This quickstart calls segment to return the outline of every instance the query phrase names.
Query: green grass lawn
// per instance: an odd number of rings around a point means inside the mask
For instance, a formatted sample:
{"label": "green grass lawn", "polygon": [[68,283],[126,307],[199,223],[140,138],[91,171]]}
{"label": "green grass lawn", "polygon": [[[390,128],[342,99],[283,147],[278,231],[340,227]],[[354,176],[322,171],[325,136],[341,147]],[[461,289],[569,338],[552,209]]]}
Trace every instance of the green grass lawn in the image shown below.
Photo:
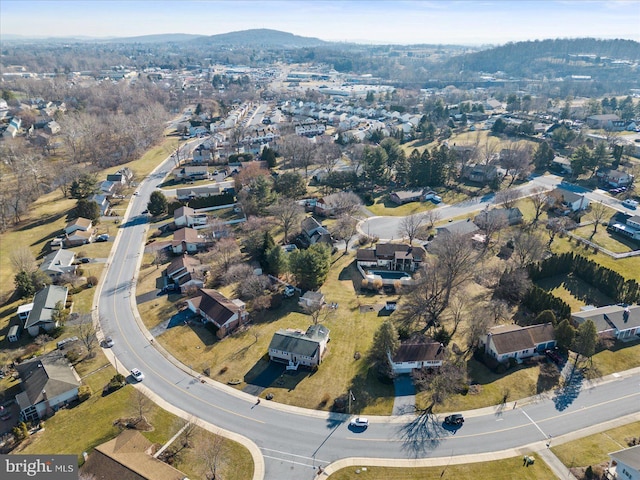
{"label": "green grass lawn", "polygon": [[[362,467],[346,467],[329,476],[329,480],[349,480],[353,479],[378,480],[413,480],[442,479],[462,479],[521,480],[546,480],[554,478],[554,474],[542,459],[535,454],[528,454],[536,459],[534,464],[527,467],[523,466],[522,456],[486,462],[432,467],[399,468],[383,467],[366,467],[367,471],[362,471]],[[356,470],[361,470],[357,474]]]}
{"label": "green grass lawn", "polygon": [[581,307],[586,305],[605,306],[615,303],[612,299],[605,295],[596,288],[593,287],[582,280],[573,276],[565,275],[561,275],[539,280],[536,284],[540,287],[568,303],[572,312],[579,311]]}
{"label": "green grass lawn", "polygon": [[586,437],[574,441],[550,447],[554,454],[568,467],[596,465],[609,460],[608,453],[623,449],[629,446],[626,441],[627,437],[640,437],[640,422],[636,422]]}
{"label": "green grass lawn", "polygon": [[609,234],[604,226],[599,226],[595,235],[592,238],[593,228],[592,224],[573,230],[571,233],[580,237],[588,240],[614,253],[623,253],[638,249],[640,246],[624,239],[618,236],[614,236]]}
{"label": "green grass lawn", "polygon": [[376,197],[375,204],[365,207],[375,215],[380,216],[405,216],[426,211],[435,208],[435,204],[429,201],[425,202],[410,202],[402,205],[398,205],[389,200],[388,191]]}

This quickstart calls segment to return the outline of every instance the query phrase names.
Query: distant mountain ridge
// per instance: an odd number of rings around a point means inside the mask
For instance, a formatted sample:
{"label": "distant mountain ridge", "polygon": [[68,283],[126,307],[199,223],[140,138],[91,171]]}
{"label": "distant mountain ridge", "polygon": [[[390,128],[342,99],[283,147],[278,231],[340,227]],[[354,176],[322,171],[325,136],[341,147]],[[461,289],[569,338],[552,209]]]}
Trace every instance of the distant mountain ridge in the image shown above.
{"label": "distant mountain ridge", "polygon": [[204,37],[195,40],[196,43],[211,45],[250,46],[277,47],[313,47],[318,46],[329,45],[333,42],[327,42],[317,38],[309,37],[305,37],[286,32],[269,29],[252,29],[248,30],[238,31]]}

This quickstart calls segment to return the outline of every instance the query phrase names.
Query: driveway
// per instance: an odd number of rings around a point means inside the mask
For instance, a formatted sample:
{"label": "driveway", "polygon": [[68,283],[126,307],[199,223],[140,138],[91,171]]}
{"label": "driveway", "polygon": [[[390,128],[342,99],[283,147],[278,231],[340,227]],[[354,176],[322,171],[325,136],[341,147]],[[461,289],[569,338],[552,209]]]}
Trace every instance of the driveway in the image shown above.
{"label": "driveway", "polygon": [[411,376],[407,374],[397,376],[394,381],[395,396],[392,415],[398,415],[411,414],[415,412],[415,388]]}

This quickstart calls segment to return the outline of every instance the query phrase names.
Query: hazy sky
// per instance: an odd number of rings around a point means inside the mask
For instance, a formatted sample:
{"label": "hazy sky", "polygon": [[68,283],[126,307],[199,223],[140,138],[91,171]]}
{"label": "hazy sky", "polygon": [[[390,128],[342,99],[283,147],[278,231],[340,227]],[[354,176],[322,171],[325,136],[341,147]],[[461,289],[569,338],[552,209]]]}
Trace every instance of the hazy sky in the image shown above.
{"label": "hazy sky", "polygon": [[210,35],[254,28],[269,28],[325,40],[382,43],[500,44],[510,41],[551,38],[570,38],[583,37],[640,39],[640,0],[608,0],[604,1],[574,0],[427,0],[420,1],[391,0],[283,0],[279,1],[189,0],[78,0],[68,1],[46,0],[0,0],[0,35],[15,34],[29,36],[90,36],[94,37],[133,36],[163,33],[188,33]]}

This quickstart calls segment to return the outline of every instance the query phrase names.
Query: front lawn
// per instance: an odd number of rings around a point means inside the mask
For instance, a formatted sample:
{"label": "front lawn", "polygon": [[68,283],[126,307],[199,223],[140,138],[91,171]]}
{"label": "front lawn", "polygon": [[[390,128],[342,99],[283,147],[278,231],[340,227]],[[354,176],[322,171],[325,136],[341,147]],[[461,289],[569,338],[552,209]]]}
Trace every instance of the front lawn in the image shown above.
{"label": "front lawn", "polygon": [[446,465],[431,467],[373,467],[367,466],[365,471],[362,466],[352,467],[346,467],[329,476],[329,480],[349,480],[355,478],[369,480],[407,480],[450,479],[474,479],[509,480],[513,479],[524,480],[546,480],[554,478],[554,474],[546,464],[542,458],[535,454],[527,454],[535,459],[534,464],[527,467],[523,466],[523,461],[521,456],[485,462],[454,465]]}

